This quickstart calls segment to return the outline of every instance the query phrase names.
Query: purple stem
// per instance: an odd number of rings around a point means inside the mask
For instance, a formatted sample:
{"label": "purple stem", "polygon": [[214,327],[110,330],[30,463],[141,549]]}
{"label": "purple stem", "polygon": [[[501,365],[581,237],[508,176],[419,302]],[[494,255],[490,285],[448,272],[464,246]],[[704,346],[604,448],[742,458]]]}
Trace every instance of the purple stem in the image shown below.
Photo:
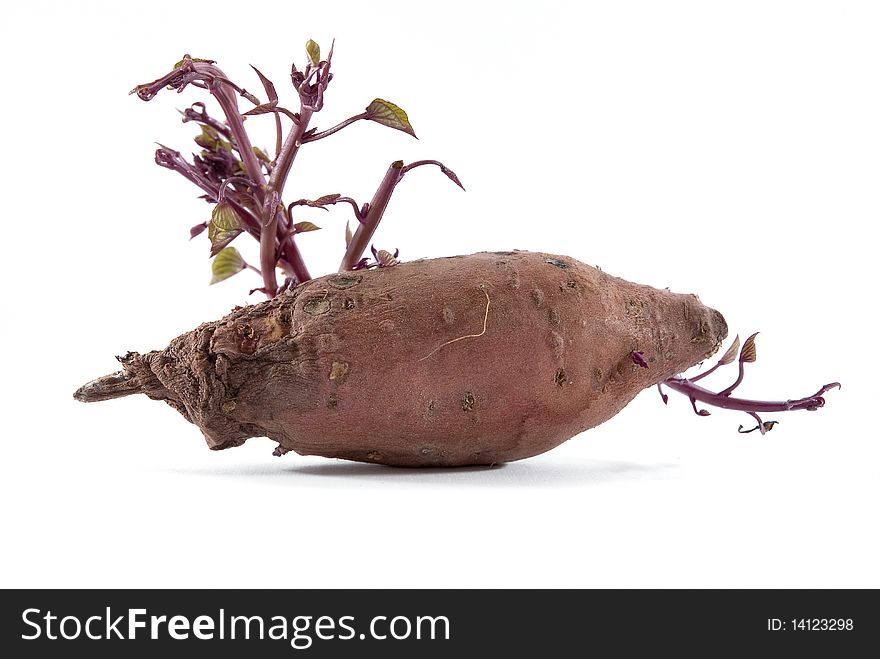
{"label": "purple stem", "polygon": [[348,246],[339,267],[340,271],[351,270],[360,259],[371,239],[384,213],[393,192],[397,184],[403,176],[404,168],[403,161],[398,160],[391,164],[370,203],[368,211],[362,220]]}
{"label": "purple stem", "polygon": [[[255,186],[254,194],[258,203],[262,203],[263,212],[257,222],[261,247],[261,267],[266,295],[273,297],[277,288],[274,265],[267,267],[270,254],[277,264],[279,256],[286,261],[299,281],[311,279],[300,253],[291,239],[278,249],[279,221],[276,204],[265,204],[265,200],[281,193],[312,111],[305,102],[299,117],[278,156],[278,160],[266,184],[262,169],[243,124],[235,92],[258,104],[258,100],[227,79],[226,75],[212,62],[199,62],[186,55],[180,65],[157,80],[137,87],[133,90],[142,100],[149,101],[163,88],[170,86],[181,92],[189,83],[205,87],[214,95],[223,110],[232,142],[236,145],[246,171]],[[191,166],[180,159],[178,153],[172,152],[180,161],[173,164],[160,162],[157,151],[157,163],[178,170],[194,183],[216,198],[218,191],[211,186],[207,187]],[[321,92],[327,81],[321,81],[317,86]],[[271,216],[265,216],[271,206]]]}
{"label": "purple stem", "polygon": [[[189,108],[182,112],[183,118],[183,122],[195,121],[206,125],[213,129],[230,141],[232,147],[238,151],[238,145],[234,143],[231,132],[227,126],[220,122],[212,118],[207,114],[204,103],[196,102]],[[195,110],[197,106],[201,108],[200,112]]]}
{"label": "purple stem", "polygon": [[[302,143],[301,139],[313,112],[302,105],[298,121],[294,125],[283,145],[277,158],[268,182],[267,191],[281,193],[294,160]],[[311,277],[299,250],[292,236],[280,244],[280,255],[292,266],[293,274],[299,282],[308,281]],[[268,258],[270,249],[273,256],[276,255],[276,241],[279,234],[278,213],[263,228],[271,238],[271,246],[269,239],[261,240],[261,252],[266,251],[266,255],[261,257],[261,263]],[[273,297],[277,288],[273,269],[270,277],[264,272],[264,281],[268,296]],[[282,218],[280,232],[284,233],[287,229]]]}
{"label": "purple stem", "polygon": [[692,382],[695,382],[709,375],[719,368],[720,366],[725,365],[721,362],[718,362],[708,370],[693,377],[688,379]]}
{"label": "purple stem", "polygon": [[352,206],[355,216],[359,223],[363,221],[363,220],[361,211],[355,200],[349,197],[340,196],[330,201],[325,202],[319,206],[310,200],[303,199],[290,203],[287,210],[289,218],[292,218],[292,211],[293,207],[301,205],[304,206],[321,208],[324,210],[330,210],[325,207],[339,203],[347,203]]}
{"label": "purple stem", "polygon": [[689,397],[693,401],[699,401],[711,406],[727,409],[743,411],[748,413],[775,412],[802,410],[815,411],[825,405],[825,399],[821,396],[832,388],[840,388],[840,383],[836,382],[824,385],[820,390],[811,396],[799,399],[780,401],[765,401],[736,398],[723,393],[715,393],[695,384],[689,379],[673,377],[665,380],[662,384]]}
{"label": "purple stem", "polygon": [[302,139],[302,143],[306,143],[318,140],[331,135],[351,124],[359,120],[367,118],[369,113],[364,112],[347,119],[333,127],[323,131],[310,134]]}
{"label": "purple stem", "polygon": [[240,156],[247,172],[252,181],[256,184],[263,181],[262,170],[258,159],[255,154],[249,137],[244,127],[236,96],[230,88],[230,84],[222,70],[212,64],[204,63],[193,63],[194,70],[202,72],[205,76],[211,92],[217,100],[226,116],[227,124],[237,145]]}
{"label": "purple stem", "polygon": [[313,112],[302,106],[299,116],[299,120],[294,125],[283,145],[281,151],[278,156],[267,186],[268,191],[282,191],[294,160],[302,143],[302,136],[307,128]]}
{"label": "purple stem", "polygon": [[372,200],[367,206],[367,213],[361,213],[359,226],[347,248],[339,267],[339,271],[352,270],[357,266],[379,223],[385,211],[396,186],[407,172],[417,167],[425,165],[437,165],[447,177],[464,190],[463,186],[455,173],[440,162],[435,160],[421,160],[405,165],[399,159],[390,165]]}
{"label": "purple stem", "polygon": [[[155,159],[156,163],[163,167],[177,172],[207,193],[209,197],[219,203],[221,193],[220,188],[203,177],[194,167],[184,160],[179,152],[160,145],[161,148],[156,151]],[[260,234],[260,222],[251,212],[232,199],[227,199],[250,234],[259,239]]]}

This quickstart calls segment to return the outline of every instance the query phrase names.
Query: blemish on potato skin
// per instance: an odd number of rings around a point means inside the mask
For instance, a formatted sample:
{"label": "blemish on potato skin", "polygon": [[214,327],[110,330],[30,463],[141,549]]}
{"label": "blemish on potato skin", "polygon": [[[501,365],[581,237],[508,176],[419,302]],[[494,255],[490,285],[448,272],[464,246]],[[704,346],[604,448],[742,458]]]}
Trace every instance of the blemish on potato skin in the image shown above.
{"label": "blemish on potato skin", "polygon": [[554,331],[550,335],[550,343],[554,353],[554,356],[559,357],[563,354],[564,350],[564,340],[562,336],[558,333]]}
{"label": "blemish on potato skin", "polygon": [[327,284],[335,288],[342,289],[347,289],[356,285],[362,281],[363,277],[359,275],[345,274],[341,274],[327,280]]}
{"label": "blemish on potato skin", "polygon": [[563,269],[566,269],[570,267],[569,263],[560,259],[552,258],[545,258],[544,263]]}
{"label": "blemish on potato skin", "polygon": [[636,298],[631,298],[626,302],[625,315],[634,320],[634,322],[640,325],[645,323],[649,319],[650,313],[647,301]]}
{"label": "blemish on potato skin", "polygon": [[691,340],[691,343],[698,343],[712,340],[710,334],[710,325],[707,319],[702,319],[695,327],[694,335]]}
{"label": "blemish on potato skin", "polygon": [[473,411],[475,406],[475,398],[472,392],[466,392],[461,402],[461,406],[463,411],[468,412]]}
{"label": "blemish on potato skin", "polygon": [[494,264],[499,267],[507,267],[509,270],[507,281],[511,288],[518,289],[520,285],[520,277],[518,269],[507,260],[499,260]]}
{"label": "blemish on potato skin", "polygon": [[350,310],[354,309],[356,305],[354,299],[352,298],[346,298],[343,304],[343,308],[346,310]]}
{"label": "blemish on potato skin", "polygon": [[328,398],[327,403],[327,407],[330,409],[336,409],[339,402],[339,398],[335,394],[331,394]]}
{"label": "blemish on potato skin", "polygon": [[333,361],[329,375],[329,379],[337,384],[342,384],[347,377],[349,370],[349,364],[345,362],[341,362]]}
{"label": "blemish on potato skin", "polygon": [[235,401],[231,400],[227,400],[221,405],[221,409],[224,414],[229,414],[236,409],[236,405]]}
{"label": "blemish on potato skin", "polygon": [[560,315],[558,309],[553,308],[549,311],[548,315],[548,319],[551,325],[556,326],[560,325]]}
{"label": "blemish on potato skin", "polygon": [[443,320],[446,325],[453,325],[455,322],[455,314],[453,310],[448,307],[444,307],[442,311]]}
{"label": "blemish on potato skin", "polygon": [[379,329],[384,332],[390,332],[394,331],[395,327],[394,322],[387,319],[382,321],[378,325]]}
{"label": "blemish on potato skin", "polygon": [[303,311],[308,314],[314,316],[325,314],[331,309],[331,301],[325,297],[319,297],[307,300],[303,305]]}
{"label": "blemish on potato skin", "polygon": [[556,372],[554,378],[554,382],[557,387],[564,387],[568,382],[565,370],[560,367]]}
{"label": "blemish on potato skin", "polygon": [[376,462],[380,462],[382,459],[382,453],[378,451],[370,451],[366,456],[369,461]]}
{"label": "blemish on potato skin", "polygon": [[437,411],[440,405],[439,401],[435,399],[429,400],[424,412],[423,418],[428,421],[434,421],[437,416]]}
{"label": "blemish on potato skin", "polygon": [[544,300],[544,295],[543,291],[539,288],[535,287],[530,294],[535,306],[540,307]]}

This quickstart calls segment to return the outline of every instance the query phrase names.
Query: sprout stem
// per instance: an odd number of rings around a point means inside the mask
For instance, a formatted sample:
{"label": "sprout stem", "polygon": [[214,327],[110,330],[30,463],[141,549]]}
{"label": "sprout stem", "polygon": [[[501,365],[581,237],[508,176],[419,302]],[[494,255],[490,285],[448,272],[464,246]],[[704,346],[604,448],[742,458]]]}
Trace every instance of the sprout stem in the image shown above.
{"label": "sprout stem", "polygon": [[395,188],[402,176],[404,168],[403,161],[399,160],[391,163],[369,205],[369,209],[359,225],[348,246],[339,267],[340,271],[351,270],[359,260],[370,241],[386,209]]}

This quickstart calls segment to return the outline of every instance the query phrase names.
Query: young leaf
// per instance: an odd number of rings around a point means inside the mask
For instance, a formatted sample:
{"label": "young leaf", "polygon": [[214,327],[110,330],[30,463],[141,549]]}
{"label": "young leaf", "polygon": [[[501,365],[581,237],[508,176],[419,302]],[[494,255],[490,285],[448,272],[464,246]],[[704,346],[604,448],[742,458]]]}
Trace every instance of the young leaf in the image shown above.
{"label": "young leaf", "polygon": [[372,120],[378,123],[404,132],[416,137],[415,133],[404,110],[398,106],[388,101],[376,98],[366,107],[367,119]]}
{"label": "young leaf", "polygon": [[222,250],[236,237],[243,231],[237,215],[234,210],[228,202],[224,201],[216,205],[212,213],[211,221],[208,226],[208,236],[211,243],[211,256],[217,255]]}
{"label": "young leaf", "polygon": [[194,226],[190,230],[190,238],[191,240],[202,233],[208,226],[208,222],[203,222]]}
{"label": "young leaf", "polygon": [[342,196],[338,193],[335,193],[322,196],[312,202],[316,206],[323,206],[334,202]]}
{"label": "young leaf", "polygon": [[251,68],[256,72],[266,92],[270,102],[277,102],[279,97],[273,83],[267,78],[255,67],[251,64]]}
{"label": "young leaf", "polygon": [[220,252],[214,259],[212,263],[212,278],[210,282],[211,285],[229,278],[247,267],[245,262],[238,251],[233,247],[227,247]]}
{"label": "young leaf", "polygon": [[[215,60],[206,59],[200,58],[189,58],[190,61],[194,62],[198,62],[212,64],[216,62]],[[176,69],[183,65],[188,59],[181,59],[171,68]]]}
{"label": "young leaf", "polygon": [[327,210],[326,205],[336,203],[342,196],[337,193],[322,196],[315,200],[303,199],[298,200],[289,205],[292,206],[303,205],[316,208],[320,208],[326,211]]}
{"label": "young leaf", "polygon": [[296,231],[298,233],[308,232],[318,230],[321,228],[313,223],[306,221],[302,222],[296,223],[292,226]]}
{"label": "young leaf", "polygon": [[232,147],[229,142],[221,138],[218,132],[209,126],[201,125],[201,134],[194,138],[196,144],[209,151],[217,151],[218,147],[228,152],[232,152]]}
{"label": "young leaf", "polygon": [[756,351],[755,338],[758,333],[756,332],[746,339],[743,345],[740,355],[740,362],[756,362]]}
{"label": "young leaf", "polygon": [[736,357],[738,351],[740,346],[740,340],[738,334],[733,343],[724,354],[717,364],[722,365],[726,365],[732,363]]}
{"label": "young leaf", "polygon": [[311,63],[315,67],[319,66],[320,61],[320,48],[318,44],[310,38],[306,44],[306,51]]}
{"label": "young leaf", "polygon": [[352,232],[348,221],[347,220],[345,231],[345,240],[346,247],[347,249],[353,237],[353,233]]}
{"label": "young leaf", "polygon": [[277,101],[272,101],[272,102],[261,104],[244,113],[243,112],[243,116],[252,116],[270,113],[274,112],[277,105]]}
{"label": "young leaf", "polygon": [[398,264],[397,257],[397,250],[395,250],[395,255],[386,250],[374,251],[375,258],[380,267],[390,267]]}
{"label": "young leaf", "polygon": [[441,169],[442,173],[446,175],[450,180],[463,190],[466,190],[458,177],[455,172],[448,168],[442,167]]}
{"label": "young leaf", "polygon": [[253,150],[258,159],[265,163],[270,163],[271,161],[269,157],[263,150],[258,147],[254,146]]}
{"label": "young leaf", "polygon": [[219,135],[214,129],[205,125],[201,125],[201,134],[194,138],[195,143],[205,149],[212,150],[217,146]]}

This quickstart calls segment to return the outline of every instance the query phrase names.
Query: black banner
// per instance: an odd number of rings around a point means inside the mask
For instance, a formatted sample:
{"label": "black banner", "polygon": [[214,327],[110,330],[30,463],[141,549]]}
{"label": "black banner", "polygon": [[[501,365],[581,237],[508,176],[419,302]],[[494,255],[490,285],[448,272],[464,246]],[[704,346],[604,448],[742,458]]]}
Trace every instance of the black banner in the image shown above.
{"label": "black banner", "polygon": [[567,651],[631,653],[637,650],[715,652],[720,649],[823,653],[829,656],[853,656],[853,651],[875,646],[880,638],[880,600],[875,590],[464,590],[3,590],[0,623],[4,656],[62,657],[82,650],[88,657],[118,657],[131,650],[156,652],[164,658],[193,656],[193,652],[243,652],[256,657],[337,657],[379,653],[387,657],[445,657],[456,653],[486,649],[496,653],[560,653]]}

